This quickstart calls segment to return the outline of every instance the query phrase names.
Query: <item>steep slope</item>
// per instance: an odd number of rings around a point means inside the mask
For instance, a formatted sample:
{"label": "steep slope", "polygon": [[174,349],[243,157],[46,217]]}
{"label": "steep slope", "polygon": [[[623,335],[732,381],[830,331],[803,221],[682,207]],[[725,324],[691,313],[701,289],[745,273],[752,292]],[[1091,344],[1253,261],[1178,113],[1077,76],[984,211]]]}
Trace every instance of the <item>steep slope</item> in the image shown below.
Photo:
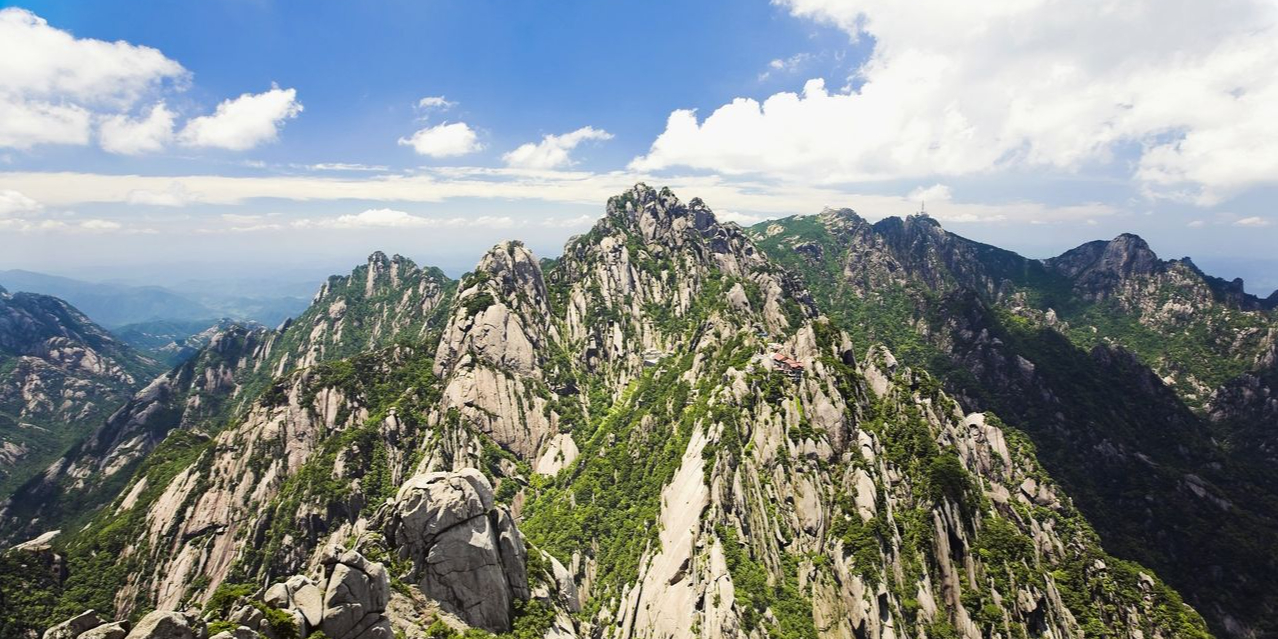
{"label": "steep slope", "polygon": [[[1201,395],[1206,380],[1227,382],[1236,373],[1258,365],[1270,317],[1255,299],[1202,274],[1187,260],[1163,262],[1135,235],[1088,244],[1049,261],[1034,261],[948,233],[927,217],[889,218],[871,225],[850,211],[828,211],[819,216],[790,218],[753,229],[770,256],[804,274],[831,315],[860,342],[878,339],[892,345],[903,360],[937,374],[968,410],[994,410],[1031,436],[1046,467],[1062,480],[1112,551],[1153,566],[1177,585],[1221,630],[1242,636],[1264,631],[1278,600],[1267,576],[1275,569],[1272,554],[1278,511],[1269,474],[1238,451],[1217,445],[1234,430],[1270,431],[1259,423],[1249,430],[1223,415],[1254,415],[1243,408],[1220,412],[1219,425],[1213,428],[1191,409],[1210,406]],[[1254,398],[1256,393],[1220,391],[1213,403],[1232,397]]]}
{"label": "steep slope", "polygon": [[[245,597],[302,615],[291,627],[365,639],[401,632],[408,637],[450,637],[466,627],[522,637],[819,637],[1155,636],[1208,637],[1200,617],[1149,571],[1105,554],[1087,522],[1036,461],[1033,446],[987,413],[966,413],[926,374],[900,364],[881,346],[863,350],[823,317],[799,281],[765,256],[739,227],[718,223],[706,204],[639,185],[609,201],[606,216],[546,268],[517,241],[494,246],[459,286],[442,330],[342,359],[310,364],[311,347],[282,349],[302,365],[272,382],[243,413],[207,439],[170,436],[144,459],[114,502],[85,527],[54,541],[69,567],[49,624],[91,608],[120,618],[202,604],[209,629],[264,628]],[[328,356],[352,338],[365,350],[363,333],[342,328],[341,340],[321,341]],[[327,584],[322,607],[304,602],[307,585]]]}
{"label": "steep slope", "polygon": [[120,342],[68,304],[56,298],[28,293],[11,294],[0,288],[0,494],[5,494],[66,449],[72,442],[81,437],[159,369],[159,365]]}
{"label": "steep slope", "polygon": [[212,336],[208,344],[184,363],[155,380],[104,421],[98,420],[97,431],[9,498],[0,526],[0,538],[18,538],[35,530],[61,527],[69,517],[83,518],[115,497],[120,482],[128,481],[134,467],[176,428],[202,440],[241,416],[260,395],[273,391],[272,380],[299,367],[338,359],[405,340],[419,341],[428,329],[438,329],[455,284],[434,268],[420,269],[406,258],[376,253],[348,276],[335,276],[322,286],[308,311],[276,330],[232,326]]}
{"label": "steep slope", "polygon": [[194,355],[218,333],[235,325],[256,326],[250,322],[237,322],[225,318],[218,320],[207,319],[186,321],[172,320],[159,320],[130,324],[116,328],[112,332],[117,338],[153,358],[170,366],[177,366]]}

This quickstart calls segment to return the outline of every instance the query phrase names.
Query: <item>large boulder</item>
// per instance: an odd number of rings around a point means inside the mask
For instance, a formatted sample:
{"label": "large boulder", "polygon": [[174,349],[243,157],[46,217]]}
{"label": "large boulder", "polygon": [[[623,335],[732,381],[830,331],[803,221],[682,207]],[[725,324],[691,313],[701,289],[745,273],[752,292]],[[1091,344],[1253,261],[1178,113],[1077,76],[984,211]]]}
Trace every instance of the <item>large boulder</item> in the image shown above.
{"label": "large boulder", "polygon": [[390,518],[385,535],[402,557],[411,560],[412,570],[408,578],[417,582],[422,592],[471,626],[498,633],[510,630],[512,604],[529,598],[525,543],[508,510],[496,506],[492,488],[487,479],[474,468],[452,473],[430,473],[415,476],[406,482],[390,505]]}
{"label": "large boulder", "polygon": [[128,622],[120,621],[100,625],[81,634],[78,639],[125,639],[128,633]]}
{"label": "large boulder", "polygon": [[311,580],[301,575],[294,575],[285,581],[277,583],[268,588],[263,596],[263,602],[272,607],[293,612],[300,618],[303,636],[311,629],[318,628],[324,617],[324,591]]}
{"label": "large boulder", "polygon": [[195,639],[203,632],[197,632],[197,621],[181,613],[170,611],[155,611],[144,616],[128,634],[125,639]]}
{"label": "large boulder", "polygon": [[43,635],[43,639],[74,639],[89,630],[98,627],[103,623],[94,610],[88,610],[49,628]]}
{"label": "large boulder", "polygon": [[389,620],[384,614],[390,599],[389,576],[382,564],[370,561],[355,551],[334,552],[324,560],[326,586],[322,602],[322,617],[318,627],[331,639],[392,639],[393,633]]}

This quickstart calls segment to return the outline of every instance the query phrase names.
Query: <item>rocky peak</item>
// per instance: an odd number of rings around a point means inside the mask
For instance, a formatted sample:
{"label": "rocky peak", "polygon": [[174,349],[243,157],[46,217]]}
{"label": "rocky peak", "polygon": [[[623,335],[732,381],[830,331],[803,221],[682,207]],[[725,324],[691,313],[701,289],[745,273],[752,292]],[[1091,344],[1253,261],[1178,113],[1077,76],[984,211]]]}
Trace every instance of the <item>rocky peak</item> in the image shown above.
{"label": "rocky peak", "polygon": [[1080,279],[1093,279],[1098,278],[1125,279],[1135,276],[1152,274],[1161,267],[1162,263],[1143,238],[1129,233],[1124,233],[1110,241],[1095,241],[1084,244],[1057,257],[1047,260],[1048,266],[1069,277]]}
{"label": "rocky peak", "polygon": [[834,209],[827,207],[820,212],[818,216],[822,223],[832,231],[847,229],[867,224],[866,220],[857,214],[853,209],[847,208]]}
{"label": "rocky peak", "polygon": [[540,352],[548,342],[552,329],[549,324],[550,310],[547,289],[538,260],[521,242],[507,241],[494,246],[480,261],[473,273],[464,278],[451,315],[436,352],[436,372],[442,376],[464,360],[478,361],[505,369],[532,374],[541,358]]}
{"label": "rocky peak", "polygon": [[637,231],[645,243],[681,244],[689,233],[704,232],[718,225],[713,213],[699,197],[684,205],[667,186],[657,190],[640,182],[623,194],[610,198],[607,207],[607,221],[620,222],[623,229]]}
{"label": "rocky peak", "polygon": [[531,303],[539,311],[548,312],[546,287],[540,264],[531,251],[518,241],[506,241],[496,245],[482,258],[476,268],[476,276],[489,285],[484,288],[501,298],[518,298]]}

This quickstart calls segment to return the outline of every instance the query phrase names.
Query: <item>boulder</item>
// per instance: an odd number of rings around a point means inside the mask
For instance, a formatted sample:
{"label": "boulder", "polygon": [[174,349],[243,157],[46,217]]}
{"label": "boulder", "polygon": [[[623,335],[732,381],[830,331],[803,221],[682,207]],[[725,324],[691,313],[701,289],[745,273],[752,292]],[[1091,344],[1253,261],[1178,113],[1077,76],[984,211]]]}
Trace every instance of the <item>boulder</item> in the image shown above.
{"label": "boulder", "polygon": [[496,506],[491,486],[486,478],[474,468],[451,473],[431,473],[415,476],[404,484],[390,506],[390,518],[386,532],[387,539],[413,566],[410,578],[415,579],[423,593],[439,602],[444,609],[460,617],[469,625],[496,633],[508,631],[511,626],[510,612],[515,601],[529,599],[525,544],[508,510]]}
{"label": "boulder", "polygon": [[43,635],[43,639],[74,639],[89,630],[98,627],[103,623],[94,610],[88,610],[78,615],[49,628]]}
{"label": "boulder", "polygon": [[263,596],[263,602],[272,607],[293,612],[301,619],[303,631],[318,627],[322,621],[324,610],[324,591],[308,578],[301,575],[294,575],[285,581],[274,584],[267,589]]}
{"label": "boulder", "polygon": [[369,561],[357,552],[351,551],[340,552],[334,551],[324,560],[326,585],[322,601],[322,612],[319,628],[331,639],[391,639],[393,634],[389,620],[384,614],[390,598],[389,577],[382,564]]}
{"label": "boulder", "polygon": [[128,626],[127,622],[115,622],[100,625],[85,632],[80,635],[78,639],[124,639],[128,633]]}
{"label": "boulder", "polygon": [[154,611],[143,617],[132,630],[126,635],[126,639],[196,639],[198,633],[194,630],[192,621],[181,613],[169,611]]}

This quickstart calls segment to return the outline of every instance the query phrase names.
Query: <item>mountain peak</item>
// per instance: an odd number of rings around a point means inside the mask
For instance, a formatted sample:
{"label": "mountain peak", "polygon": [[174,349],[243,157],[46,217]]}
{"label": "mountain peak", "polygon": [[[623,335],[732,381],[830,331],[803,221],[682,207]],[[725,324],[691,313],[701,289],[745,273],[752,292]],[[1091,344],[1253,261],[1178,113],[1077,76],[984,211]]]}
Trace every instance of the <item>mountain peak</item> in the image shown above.
{"label": "mountain peak", "polygon": [[851,208],[843,208],[835,209],[830,207],[826,207],[818,214],[818,218],[828,227],[839,226],[852,226],[866,222],[865,220]]}
{"label": "mountain peak", "polygon": [[477,266],[475,273],[495,283],[498,292],[504,296],[525,295],[539,305],[544,305],[548,297],[547,291],[540,265],[536,257],[521,241],[509,240],[498,243],[483,256]]}
{"label": "mountain peak", "polygon": [[620,222],[625,228],[638,231],[645,242],[669,242],[680,243],[680,238],[686,230],[704,231],[718,225],[713,213],[700,198],[695,198],[685,205],[667,186],[659,190],[638,182],[634,187],[618,196],[609,199],[607,207],[608,219]]}
{"label": "mountain peak", "polygon": [[1088,242],[1047,261],[1049,266],[1069,277],[1079,278],[1086,277],[1122,278],[1153,273],[1162,266],[1162,262],[1142,237],[1130,233],[1123,233],[1109,241],[1099,240]]}

